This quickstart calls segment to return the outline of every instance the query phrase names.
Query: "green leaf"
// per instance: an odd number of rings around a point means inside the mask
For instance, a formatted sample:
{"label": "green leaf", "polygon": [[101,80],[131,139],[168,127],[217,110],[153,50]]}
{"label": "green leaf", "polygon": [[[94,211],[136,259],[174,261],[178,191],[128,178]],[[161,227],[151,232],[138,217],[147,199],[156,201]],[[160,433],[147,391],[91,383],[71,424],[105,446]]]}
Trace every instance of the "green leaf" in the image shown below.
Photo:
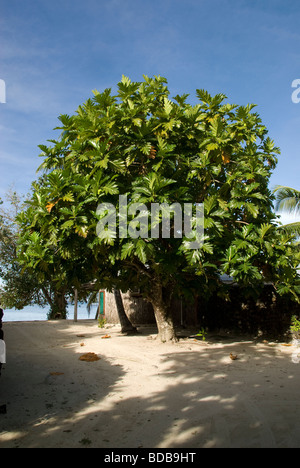
{"label": "green leaf", "polygon": [[131,83],[131,82],[130,78],[125,76],[126,75],[122,75],[122,78],[121,83],[127,86],[128,87]]}
{"label": "green leaf", "polygon": [[121,257],[122,260],[125,259],[131,255],[135,247],[135,244],[133,242],[129,242],[123,245],[122,244]]}
{"label": "green leaf", "polygon": [[141,152],[146,155],[148,156],[150,155],[151,147],[152,149],[152,144],[150,142],[146,143],[142,148],[141,146]]}
{"label": "green leaf", "polygon": [[182,96],[178,95],[177,94],[174,98],[181,107],[184,107],[185,103],[186,105],[186,100],[189,96],[189,94],[183,94]]}
{"label": "green leaf", "polygon": [[136,244],[136,254],[140,261],[144,264],[146,263],[147,259],[146,253],[145,250],[145,242],[141,239],[139,239]]}
{"label": "green leaf", "polygon": [[169,116],[171,113],[173,109],[173,104],[169,99],[165,97],[164,100],[164,111],[167,116]]}
{"label": "green leaf", "polygon": [[259,229],[258,231],[259,233],[259,237],[263,240],[266,235],[266,234],[274,229],[274,226],[270,224],[262,224]]}
{"label": "green leaf", "polygon": [[207,145],[207,150],[209,151],[213,151],[218,149],[219,147],[220,146],[216,143],[211,143]]}
{"label": "green leaf", "polygon": [[70,191],[69,193],[63,196],[62,195],[62,200],[65,201],[69,202],[73,202],[75,201],[74,198],[74,193],[73,195]]}
{"label": "green leaf", "polygon": [[259,213],[259,207],[254,205],[255,204],[250,203],[246,203],[245,206],[246,210],[255,218],[257,218]]}
{"label": "green leaf", "polygon": [[135,126],[140,127],[142,126],[142,120],[139,118],[134,118],[132,121]]}
{"label": "green leaf", "polygon": [[73,220],[69,220],[65,222],[64,222],[61,227],[64,230],[68,229],[74,226],[75,221]]}
{"label": "green leaf", "polygon": [[218,118],[213,119],[210,125],[211,132],[214,137],[218,137],[222,134],[224,127],[223,123],[220,117],[216,117]]}
{"label": "green leaf", "polygon": [[211,95],[206,91],[203,89],[197,89],[196,92],[198,99],[207,104],[211,104],[210,103],[212,99]]}

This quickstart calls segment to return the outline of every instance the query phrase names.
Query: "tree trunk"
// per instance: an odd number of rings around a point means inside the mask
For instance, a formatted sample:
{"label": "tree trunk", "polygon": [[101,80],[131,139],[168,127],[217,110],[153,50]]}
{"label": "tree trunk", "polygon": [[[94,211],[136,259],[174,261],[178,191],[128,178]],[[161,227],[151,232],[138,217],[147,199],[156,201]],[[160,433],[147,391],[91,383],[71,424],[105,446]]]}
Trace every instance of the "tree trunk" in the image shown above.
{"label": "tree trunk", "polygon": [[53,305],[53,301],[51,295],[51,293],[49,293],[46,287],[42,286],[41,289],[46,300],[50,306],[52,310]]}
{"label": "tree trunk", "polygon": [[170,312],[170,308],[163,298],[162,286],[160,284],[156,284],[153,288],[151,298],[149,298],[153,306],[156,321],[158,329],[158,338],[163,342],[169,342],[171,341],[176,342],[178,341],[175,330],[173,319]]}
{"label": "tree trunk", "polygon": [[114,294],[118,315],[121,326],[121,332],[124,333],[136,333],[137,329],[132,325],[125,312],[122,297],[120,290],[114,289]]}
{"label": "tree trunk", "polygon": [[65,296],[65,292],[63,291],[54,291],[54,296],[53,303],[51,307],[51,310],[49,314],[49,320],[66,319],[67,315],[67,302]]}

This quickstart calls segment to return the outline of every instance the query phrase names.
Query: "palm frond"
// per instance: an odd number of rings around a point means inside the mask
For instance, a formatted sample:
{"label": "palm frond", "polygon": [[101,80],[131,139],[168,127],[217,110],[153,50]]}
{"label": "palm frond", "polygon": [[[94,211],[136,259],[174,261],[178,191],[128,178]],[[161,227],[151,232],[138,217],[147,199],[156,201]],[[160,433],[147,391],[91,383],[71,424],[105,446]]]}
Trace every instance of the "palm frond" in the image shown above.
{"label": "palm frond", "polygon": [[278,230],[279,229],[286,232],[287,234],[292,235],[300,236],[300,222],[296,222],[294,223],[290,223],[285,225],[279,226]]}
{"label": "palm frond", "polygon": [[298,214],[300,213],[300,191],[286,186],[276,186],[274,190],[274,194],[276,194],[276,202],[275,209],[278,211],[285,211],[289,213],[293,213]]}
{"label": "palm frond", "polygon": [[88,316],[90,316],[91,309],[93,304],[97,302],[98,302],[98,298],[99,292],[97,291],[92,291],[90,295],[89,296],[87,303],[87,308]]}

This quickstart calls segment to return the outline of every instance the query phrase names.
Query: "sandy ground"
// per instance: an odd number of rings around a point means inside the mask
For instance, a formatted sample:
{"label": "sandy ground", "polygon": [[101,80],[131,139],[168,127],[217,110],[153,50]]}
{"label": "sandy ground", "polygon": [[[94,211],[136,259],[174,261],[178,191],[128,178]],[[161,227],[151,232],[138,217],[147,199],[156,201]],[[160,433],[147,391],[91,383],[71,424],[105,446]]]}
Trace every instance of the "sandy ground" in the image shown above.
{"label": "sandy ground", "polygon": [[[122,336],[118,326],[100,329],[95,321],[65,322],[17,322],[3,323],[7,348],[7,363],[0,379],[0,405],[7,405],[7,414],[0,414],[0,448],[53,448],[93,447],[102,448],[247,448],[300,447],[300,367],[291,356],[298,350],[295,346],[285,346],[281,343],[262,342],[225,336],[208,336],[205,342],[192,338],[181,339],[178,344],[162,344],[153,339],[155,329],[141,328],[138,336]],[[98,354],[100,360],[93,362],[80,361],[79,356],[89,352]],[[239,356],[236,360],[230,360],[230,353]]]}

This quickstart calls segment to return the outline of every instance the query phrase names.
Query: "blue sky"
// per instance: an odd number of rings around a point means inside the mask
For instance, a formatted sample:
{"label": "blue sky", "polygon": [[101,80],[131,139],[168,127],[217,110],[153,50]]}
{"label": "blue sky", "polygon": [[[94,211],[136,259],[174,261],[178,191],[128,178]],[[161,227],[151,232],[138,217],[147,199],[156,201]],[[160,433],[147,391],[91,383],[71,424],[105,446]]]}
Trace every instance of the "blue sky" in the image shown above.
{"label": "blue sky", "polygon": [[133,80],[142,80],[142,75],[162,75],[168,79],[171,95],[190,93],[190,103],[196,102],[195,93],[196,88],[205,88],[212,94],[224,92],[230,102],[243,105],[254,103],[277,146],[281,147],[282,155],[271,181],[271,187],[278,184],[287,185],[300,189],[299,171],[300,167],[300,105],[292,102],[292,81],[300,78],[300,2],[296,0],[62,0],[0,0],[0,78],[6,82],[6,103],[0,103],[0,198],[11,185],[20,193],[27,193],[36,175],[36,169],[41,162],[38,145],[58,136],[53,130],[61,113],[73,114],[80,104],[90,97],[93,89],[103,90],[107,87],[114,87],[124,73]]}

